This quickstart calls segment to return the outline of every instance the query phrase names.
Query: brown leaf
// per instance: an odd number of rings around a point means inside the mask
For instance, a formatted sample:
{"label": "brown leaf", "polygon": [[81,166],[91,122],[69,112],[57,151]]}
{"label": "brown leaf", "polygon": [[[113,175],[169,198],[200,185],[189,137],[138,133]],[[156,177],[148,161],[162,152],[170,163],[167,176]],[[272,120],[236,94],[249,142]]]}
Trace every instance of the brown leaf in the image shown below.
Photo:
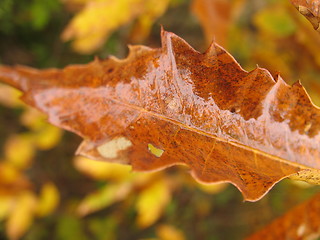
{"label": "brown leaf", "polygon": [[204,31],[207,42],[210,43],[213,39],[219,44],[223,46],[226,45],[229,29],[232,25],[232,21],[237,12],[242,8],[243,2],[242,0],[193,0],[192,5],[192,12],[196,15],[200,22]]}
{"label": "brown leaf", "polygon": [[153,49],[142,46],[131,46],[129,55],[124,61],[113,57],[103,60],[98,59],[86,65],[71,65],[62,70],[53,69],[37,70],[21,66],[14,67],[0,66],[0,79],[24,92],[22,99],[27,103],[36,107],[47,114],[51,123],[76,133],[85,139],[76,153],[91,158],[131,164],[134,170],[141,171],[156,170],[178,164],[188,165],[192,170],[193,176],[200,181],[208,183],[219,182],[231,182],[243,193],[245,200],[254,201],[260,199],[275,183],[288,176],[299,173],[296,177],[319,183],[320,153],[319,148],[320,111],[311,102],[304,89],[299,82],[290,87],[279,77],[275,80],[267,70],[258,68],[250,72],[244,71],[229,53],[216,44],[212,44],[208,50],[202,54],[194,50],[182,39],[172,33],[162,31],[162,48]]}
{"label": "brown leaf", "polygon": [[320,32],[320,0],[291,0],[292,3],[302,15],[303,15],[310,21],[316,31]]}
{"label": "brown leaf", "polygon": [[299,205],[281,217],[272,222],[271,224],[265,227],[261,230],[247,238],[247,240],[263,239],[266,240],[279,239],[302,240],[314,240],[320,238],[320,194],[318,194],[310,200]]}
{"label": "brown leaf", "polygon": [[194,0],[192,6],[192,10],[199,19],[204,30],[207,42],[210,42],[214,39],[219,44],[224,46],[227,39],[227,35],[228,29],[230,25],[231,19],[230,14],[231,16],[231,2],[227,0],[218,1],[204,0]]}

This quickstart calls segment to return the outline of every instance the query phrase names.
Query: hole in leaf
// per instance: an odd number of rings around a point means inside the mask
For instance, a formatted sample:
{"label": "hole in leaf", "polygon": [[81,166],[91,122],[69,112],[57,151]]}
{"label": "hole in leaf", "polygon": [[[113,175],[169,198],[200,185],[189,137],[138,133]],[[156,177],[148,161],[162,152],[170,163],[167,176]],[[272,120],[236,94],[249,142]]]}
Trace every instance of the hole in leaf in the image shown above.
{"label": "hole in leaf", "polygon": [[161,157],[164,152],[164,150],[158,148],[149,143],[148,145],[148,149],[151,153],[157,157]]}
{"label": "hole in leaf", "polygon": [[108,158],[114,158],[118,157],[118,152],[121,151],[125,150],[131,146],[133,146],[132,145],[131,141],[124,137],[118,137],[99,146],[97,149],[101,156]]}

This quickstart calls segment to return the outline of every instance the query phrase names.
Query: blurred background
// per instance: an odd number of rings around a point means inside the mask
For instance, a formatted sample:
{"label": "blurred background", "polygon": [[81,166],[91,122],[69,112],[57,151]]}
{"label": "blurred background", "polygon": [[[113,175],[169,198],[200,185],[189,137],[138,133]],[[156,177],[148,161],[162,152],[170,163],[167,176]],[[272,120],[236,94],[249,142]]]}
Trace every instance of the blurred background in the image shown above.
{"label": "blurred background", "polygon": [[[231,184],[203,185],[195,182],[184,167],[175,167],[154,173],[132,173],[129,166],[98,162],[73,155],[81,139],[72,133],[68,133],[46,123],[45,117],[35,110],[24,105],[19,99],[19,92],[4,85],[0,86],[0,239],[51,240],[118,240],[142,240],[241,239],[259,229],[297,204],[311,197],[320,188],[300,182],[285,180],[276,185],[263,199],[254,203],[244,202],[240,192]],[[300,79],[316,105],[320,106],[320,36],[287,0],[83,0],[0,0],[0,64],[21,64],[39,68],[63,67],[69,64],[88,63],[96,56],[104,58],[111,54],[123,59],[128,51],[127,44],[142,44],[152,47],[160,47],[160,27],[178,34],[199,51],[204,52],[213,39],[230,52],[248,72],[258,65],[268,69],[274,76],[279,73],[290,84]]]}

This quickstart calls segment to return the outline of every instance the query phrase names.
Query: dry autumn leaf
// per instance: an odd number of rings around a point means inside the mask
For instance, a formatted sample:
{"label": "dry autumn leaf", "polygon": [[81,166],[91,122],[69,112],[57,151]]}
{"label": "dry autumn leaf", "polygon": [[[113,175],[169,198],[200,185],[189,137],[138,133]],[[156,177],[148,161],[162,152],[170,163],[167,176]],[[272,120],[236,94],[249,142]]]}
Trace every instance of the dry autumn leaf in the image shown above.
{"label": "dry autumn leaf", "polygon": [[278,239],[306,240],[317,240],[320,236],[320,194],[317,194],[311,199],[299,205],[292,210],[287,213],[283,216],[277,219],[270,224],[265,227],[260,231],[247,238],[247,240],[258,240],[263,239],[267,240]]}
{"label": "dry autumn leaf", "polygon": [[215,43],[203,54],[196,51],[182,39],[172,33],[162,31],[162,48],[154,49],[142,46],[131,46],[129,55],[124,61],[111,57],[105,60],[98,59],[86,65],[73,65],[61,70],[54,69],[38,70],[21,66],[14,67],[0,66],[0,79],[5,82],[21,90],[24,94],[21,98],[27,103],[36,107],[48,115],[48,120],[55,125],[76,133],[85,139],[76,153],[90,158],[130,164],[137,171],[159,170],[177,164],[187,165],[191,168],[193,176],[200,181],[208,183],[221,182],[231,182],[243,193],[245,200],[254,201],[259,199],[278,181],[294,174],[296,178],[319,184],[320,153],[319,148],[320,111],[312,102],[299,82],[290,87],[278,76],[275,80],[267,70],[258,68],[250,72],[243,70],[231,55]]}
{"label": "dry autumn leaf", "polygon": [[320,0],[291,0],[292,4],[296,7],[298,11],[308,19],[313,26],[316,31],[320,32]]}

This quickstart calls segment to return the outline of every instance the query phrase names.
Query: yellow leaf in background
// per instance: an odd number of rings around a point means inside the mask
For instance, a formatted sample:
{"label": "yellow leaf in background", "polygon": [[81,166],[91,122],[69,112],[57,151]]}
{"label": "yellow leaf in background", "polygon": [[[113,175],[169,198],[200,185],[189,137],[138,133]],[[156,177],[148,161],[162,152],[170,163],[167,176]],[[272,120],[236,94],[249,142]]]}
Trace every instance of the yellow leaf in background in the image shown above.
{"label": "yellow leaf in background", "polygon": [[19,178],[20,172],[11,164],[7,162],[2,162],[0,165],[0,183],[9,183],[13,182],[17,179]]}
{"label": "yellow leaf in background", "polygon": [[30,166],[31,163],[35,154],[35,149],[33,145],[32,136],[29,134],[21,134],[17,135],[10,136],[6,143],[4,148],[6,160],[11,163],[16,167],[20,169],[24,169]]}
{"label": "yellow leaf in background", "polygon": [[74,38],[73,46],[76,51],[82,53],[91,53],[102,45],[109,34],[112,31],[118,27],[129,21],[140,12],[141,6],[135,6],[139,0],[118,0],[114,1],[102,0],[92,0],[87,3],[82,11],[79,12],[71,21],[62,34],[62,39],[66,41]]}
{"label": "yellow leaf in background", "polygon": [[46,216],[50,214],[55,210],[59,203],[60,197],[59,192],[55,185],[52,183],[47,183],[42,186],[42,187],[38,202],[36,209],[36,212],[38,216]]}
{"label": "yellow leaf in background", "polygon": [[22,115],[20,121],[21,119],[21,123],[31,129],[33,131],[29,134],[32,135],[32,136],[30,140],[36,147],[42,150],[47,150],[55,146],[60,142],[62,134],[62,130],[50,124],[48,124],[45,115],[41,113],[41,112],[37,110],[32,108],[28,108]]}
{"label": "yellow leaf in background", "polygon": [[159,236],[160,240],[184,240],[185,238],[183,232],[180,230],[171,225],[161,225],[157,227],[156,231],[158,236]]}
{"label": "yellow leaf in background", "polygon": [[9,214],[13,204],[13,200],[12,196],[5,196],[1,195],[0,198],[0,221],[7,217],[8,213]]}
{"label": "yellow leaf in background", "polygon": [[148,227],[158,220],[162,213],[165,207],[170,200],[170,190],[168,184],[164,178],[160,178],[145,189],[138,195],[136,207],[138,213],[137,222],[138,226],[142,228]]}
{"label": "yellow leaf in background", "polygon": [[132,175],[133,173],[134,181],[133,179],[135,186],[137,186],[139,188],[144,188],[144,186],[149,185],[155,180],[155,179],[160,178],[166,179],[166,176],[164,172],[133,172]]}
{"label": "yellow leaf in background", "polygon": [[131,166],[105,162],[99,161],[94,160],[79,156],[74,158],[74,164],[76,168],[77,169],[84,174],[85,174],[95,179],[102,180],[107,180],[122,181],[132,177],[131,168]]}
{"label": "yellow leaf in background", "polygon": [[290,183],[290,184],[294,185],[300,188],[305,188],[305,189],[313,187],[314,185],[303,181],[297,180],[292,180],[291,178]]}
{"label": "yellow leaf in background", "polygon": [[8,195],[10,196],[30,188],[30,183],[22,173],[14,166],[10,162],[2,161],[0,164],[0,194],[1,196]]}
{"label": "yellow leaf in background", "polygon": [[[164,12],[168,4],[169,0],[158,1],[154,0],[91,0],[86,3],[84,7],[71,21],[63,32],[61,37],[65,41],[74,39],[73,47],[77,52],[86,54],[91,53],[101,47],[108,37],[114,30],[140,16],[146,16],[147,21],[152,22]],[[149,23],[144,27],[150,29]],[[150,30],[144,30],[145,32]]]}
{"label": "yellow leaf in background", "polygon": [[23,234],[25,234],[31,225],[33,221],[34,215],[34,211],[36,204],[36,198],[33,194],[32,192],[27,191],[22,193],[21,193],[17,198],[14,206],[8,217],[8,219],[6,223],[6,231],[8,236],[11,240],[15,240],[20,238]]}
{"label": "yellow leaf in background", "polygon": [[278,7],[281,5],[276,5],[276,7],[270,7],[263,10],[259,12],[255,15],[253,20],[255,25],[259,28],[259,30],[263,31],[266,33],[274,35],[280,37],[284,37],[292,35],[296,31],[296,27],[294,21],[290,16],[288,12],[282,7]]}
{"label": "yellow leaf in background", "polygon": [[21,101],[19,97],[20,97],[22,93],[20,91],[9,86],[8,85],[0,84],[0,103],[5,106],[10,108],[20,106],[25,106],[25,104]]}
{"label": "yellow leaf in background", "polygon": [[150,32],[152,26],[154,22],[159,16],[163,15],[167,8],[170,1],[170,0],[149,0],[145,2],[145,13],[139,16],[136,21],[134,25],[133,30],[131,34],[130,41],[133,43],[140,43],[145,39],[147,38]]}
{"label": "yellow leaf in background", "polygon": [[132,184],[129,182],[125,182],[123,183],[113,184],[109,184],[105,186],[96,192],[91,194],[88,196],[84,198],[84,199],[80,204],[77,210],[78,214],[82,216],[98,211],[109,206],[114,203],[118,201],[120,201],[126,198],[130,192],[132,188]]}
{"label": "yellow leaf in background", "polygon": [[48,124],[46,119],[45,115],[38,110],[34,108],[30,108],[28,107],[23,113],[21,116],[20,120],[23,125],[33,130],[37,130],[43,128],[44,125]]}
{"label": "yellow leaf in background", "polygon": [[42,129],[38,131],[33,133],[34,138],[34,142],[37,147],[42,150],[47,150],[52,148],[58,144],[60,142],[62,134],[62,130],[52,125],[48,124],[46,124]]}
{"label": "yellow leaf in background", "polygon": [[221,183],[209,184],[197,183],[198,187],[203,191],[210,194],[214,194],[219,193],[225,189],[229,184],[227,183]]}

